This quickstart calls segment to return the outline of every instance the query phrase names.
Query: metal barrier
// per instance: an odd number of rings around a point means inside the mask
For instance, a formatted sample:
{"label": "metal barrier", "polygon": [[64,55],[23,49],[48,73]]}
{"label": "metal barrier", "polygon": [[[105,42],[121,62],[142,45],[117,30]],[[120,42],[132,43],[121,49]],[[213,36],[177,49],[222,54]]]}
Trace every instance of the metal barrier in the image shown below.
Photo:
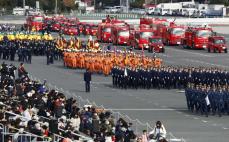
{"label": "metal barrier", "polygon": [[[86,140],[86,141],[90,140],[94,140],[92,138],[85,136],[84,136],[80,134],[75,133],[71,131],[71,135],[76,136],[80,138],[82,139],[80,140]],[[62,131],[63,132],[67,131],[59,128],[58,130]]]}
{"label": "metal barrier", "polygon": [[137,19],[141,17],[143,15],[135,14],[127,14],[129,13],[118,14],[102,13],[92,13],[88,14],[84,13],[79,13],[75,12],[71,14],[73,15],[71,16],[82,17],[95,17],[106,18],[107,14],[108,15],[112,17],[116,17],[120,19]]}
{"label": "metal barrier", "polygon": [[55,134],[53,136],[53,140],[54,142],[58,142],[62,140],[63,139],[65,138],[59,135]]}
{"label": "metal barrier", "polygon": [[[4,142],[6,141],[5,137],[6,138],[10,139],[9,138],[13,141],[18,141],[22,142],[27,140],[27,142],[48,142],[52,141],[50,140],[46,137],[36,135],[23,130],[21,133],[20,130],[11,126],[12,127],[3,126],[5,125],[1,124],[0,125],[2,129],[1,134],[1,141]],[[14,133],[13,133],[9,131],[12,129],[18,131]]]}
{"label": "metal barrier", "polygon": [[5,126],[4,125],[0,123],[0,134],[1,132],[0,139],[1,141],[4,142],[4,137],[3,132],[5,132]]}

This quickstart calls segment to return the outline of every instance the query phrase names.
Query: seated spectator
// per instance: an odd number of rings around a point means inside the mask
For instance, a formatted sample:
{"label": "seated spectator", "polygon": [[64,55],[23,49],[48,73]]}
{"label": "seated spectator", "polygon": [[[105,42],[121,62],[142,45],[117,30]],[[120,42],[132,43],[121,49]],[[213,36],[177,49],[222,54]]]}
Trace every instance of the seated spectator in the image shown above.
{"label": "seated spectator", "polygon": [[157,121],[155,126],[153,130],[149,133],[149,136],[151,140],[150,142],[155,142],[152,140],[157,140],[155,141],[160,140],[165,140],[166,138],[166,130],[163,124],[159,121]]}

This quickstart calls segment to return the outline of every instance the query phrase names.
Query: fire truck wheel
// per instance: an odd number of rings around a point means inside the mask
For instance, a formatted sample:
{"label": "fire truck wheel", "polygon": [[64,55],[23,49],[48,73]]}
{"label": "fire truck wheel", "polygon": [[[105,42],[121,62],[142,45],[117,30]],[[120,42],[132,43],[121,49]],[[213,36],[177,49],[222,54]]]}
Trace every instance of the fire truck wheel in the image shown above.
{"label": "fire truck wheel", "polygon": [[152,51],[152,49],[150,48],[148,48],[148,52],[151,53]]}
{"label": "fire truck wheel", "polygon": [[195,49],[195,47],[194,42],[191,47],[191,49]]}
{"label": "fire truck wheel", "polygon": [[162,53],[165,53],[165,49],[163,47],[161,50]]}
{"label": "fire truck wheel", "polygon": [[134,49],[139,50],[138,46],[134,45]]}
{"label": "fire truck wheel", "polygon": [[208,49],[209,54],[211,51],[210,46]]}
{"label": "fire truck wheel", "polygon": [[227,53],[227,49],[225,49],[224,52]]}
{"label": "fire truck wheel", "polygon": [[216,53],[217,52],[215,48],[214,49],[214,53]]}
{"label": "fire truck wheel", "polygon": [[165,44],[169,46],[170,44],[168,40],[167,39]]}

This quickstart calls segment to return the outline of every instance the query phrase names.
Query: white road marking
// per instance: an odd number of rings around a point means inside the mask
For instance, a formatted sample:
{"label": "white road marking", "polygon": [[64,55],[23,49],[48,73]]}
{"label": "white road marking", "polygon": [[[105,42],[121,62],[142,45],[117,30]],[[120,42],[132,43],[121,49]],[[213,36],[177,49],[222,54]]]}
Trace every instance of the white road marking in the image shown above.
{"label": "white road marking", "polygon": [[192,117],[196,120],[200,119],[197,117],[196,117]]}
{"label": "white road marking", "polygon": [[202,122],[207,123],[209,121],[203,120],[201,120]]}
{"label": "white road marking", "polygon": [[228,130],[229,128],[225,127],[221,127],[225,130]]}
{"label": "white road marking", "polygon": [[179,93],[185,93],[185,91],[183,90],[179,90],[175,92]]}

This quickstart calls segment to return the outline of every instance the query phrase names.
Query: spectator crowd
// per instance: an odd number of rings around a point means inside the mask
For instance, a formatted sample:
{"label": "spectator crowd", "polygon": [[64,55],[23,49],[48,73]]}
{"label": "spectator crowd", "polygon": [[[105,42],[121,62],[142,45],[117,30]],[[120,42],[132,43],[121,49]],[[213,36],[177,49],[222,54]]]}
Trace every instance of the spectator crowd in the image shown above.
{"label": "spectator crowd", "polygon": [[[8,127],[11,133],[18,133],[17,137],[14,136],[13,138],[6,134],[0,136],[1,138],[4,136],[6,142],[16,139],[20,142],[30,141],[28,137],[19,135],[27,132],[37,136],[32,137],[38,141],[44,137],[49,141],[55,134],[63,138],[59,141],[63,142],[73,140],[83,141],[81,135],[90,138],[94,141],[103,142],[119,141],[128,142],[137,137],[131,128],[131,124],[120,118],[117,123],[111,113],[102,109],[99,109],[92,106],[79,107],[76,99],[68,98],[62,93],[48,88],[45,81],[41,83],[30,79],[22,62],[18,68],[13,65],[8,65],[3,63],[1,68],[0,99],[0,123]],[[18,70],[17,78],[14,73],[10,68],[14,68],[12,70]]]}

